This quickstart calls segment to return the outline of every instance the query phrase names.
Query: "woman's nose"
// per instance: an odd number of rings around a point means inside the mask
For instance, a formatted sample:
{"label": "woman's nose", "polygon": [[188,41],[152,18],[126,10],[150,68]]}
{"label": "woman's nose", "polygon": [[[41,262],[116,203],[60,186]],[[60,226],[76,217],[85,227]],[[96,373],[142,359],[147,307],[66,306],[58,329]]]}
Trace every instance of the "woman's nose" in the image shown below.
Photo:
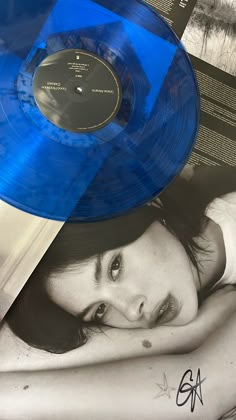
{"label": "woman's nose", "polygon": [[132,322],[137,321],[141,319],[143,315],[145,301],[145,297],[141,295],[137,295],[130,298],[127,297],[127,298],[123,300],[122,306],[122,310],[123,314],[128,321]]}

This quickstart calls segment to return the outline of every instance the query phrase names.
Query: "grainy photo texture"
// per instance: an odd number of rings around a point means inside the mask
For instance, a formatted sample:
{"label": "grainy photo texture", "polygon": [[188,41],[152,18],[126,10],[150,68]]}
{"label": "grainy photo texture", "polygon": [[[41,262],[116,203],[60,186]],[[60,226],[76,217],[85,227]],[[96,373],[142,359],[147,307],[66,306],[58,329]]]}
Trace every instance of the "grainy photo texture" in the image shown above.
{"label": "grainy photo texture", "polygon": [[189,53],[233,75],[236,75],[236,4],[235,0],[198,0],[184,33],[182,39],[185,46]]}

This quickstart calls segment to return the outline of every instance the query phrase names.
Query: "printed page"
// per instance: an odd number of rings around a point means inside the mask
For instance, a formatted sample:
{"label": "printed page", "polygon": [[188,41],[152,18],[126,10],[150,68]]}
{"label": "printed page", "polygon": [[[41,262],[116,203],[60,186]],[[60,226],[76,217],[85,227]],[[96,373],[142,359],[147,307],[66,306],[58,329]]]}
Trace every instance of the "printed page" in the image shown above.
{"label": "printed page", "polygon": [[[192,56],[191,57],[198,81],[201,94],[201,124],[198,135],[196,144],[189,160],[189,163],[198,164],[202,163],[209,165],[223,165],[236,166],[236,90],[235,77],[228,73],[216,68],[212,65],[205,62],[196,57]],[[236,73],[236,59],[235,61],[235,75]]]}
{"label": "printed page", "polygon": [[235,82],[236,68],[235,32],[236,16],[236,4],[234,0],[219,0],[173,1],[164,2],[152,0],[152,5],[157,9],[173,28],[181,39],[189,55],[195,71],[199,85],[201,100],[201,123],[196,143],[189,160],[189,164],[221,165],[236,166],[236,86]]}
{"label": "printed page", "polygon": [[202,163],[210,165],[236,165],[236,88],[235,80],[236,72],[235,27],[236,19],[236,5],[235,1],[229,0],[198,0],[182,37],[182,41],[190,55],[198,80],[201,96],[201,125],[196,145],[190,158],[190,162],[196,164]]}
{"label": "printed page", "polygon": [[165,19],[168,23],[173,29],[180,39],[182,35],[189,20],[194,7],[196,3],[196,0],[145,0],[146,3],[158,11]]}

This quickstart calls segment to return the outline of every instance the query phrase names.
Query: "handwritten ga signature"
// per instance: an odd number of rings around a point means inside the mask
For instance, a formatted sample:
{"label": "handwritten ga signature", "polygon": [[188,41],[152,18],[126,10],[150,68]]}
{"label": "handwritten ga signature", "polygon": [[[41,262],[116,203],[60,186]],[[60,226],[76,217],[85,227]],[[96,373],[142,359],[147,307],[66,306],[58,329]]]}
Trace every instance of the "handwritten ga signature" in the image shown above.
{"label": "handwritten ga signature", "polygon": [[193,370],[189,369],[183,374],[177,393],[176,398],[176,404],[180,407],[186,405],[189,401],[190,403],[191,412],[195,412],[194,411],[197,399],[199,400],[203,406],[202,385],[203,383],[206,379],[207,378],[201,379],[201,374],[200,369],[198,369],[197,374],[196,380],[194,380]]}

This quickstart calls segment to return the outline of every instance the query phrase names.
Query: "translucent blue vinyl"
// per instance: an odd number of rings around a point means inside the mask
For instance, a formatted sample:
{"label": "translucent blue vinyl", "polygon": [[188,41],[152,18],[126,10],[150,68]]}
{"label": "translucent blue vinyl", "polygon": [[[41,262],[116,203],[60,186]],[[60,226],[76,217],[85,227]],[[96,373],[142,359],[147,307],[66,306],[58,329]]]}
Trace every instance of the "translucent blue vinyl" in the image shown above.
{"label": "translucent blue vinyl", "polygon": [[[29,32],[30,47],[23,42],[27,37],[16,37],[12,43],[9,31],[20,33],[20,28],[25,33],[28,2],[22,0],[21,7],[24,12],[9,24],[6,17],[1,20],[0,40],[0,198],[16,207],[33,214],[56,220],[94,221],[117,216],[150,200],[161,192],[181,170],[192,150],[199,124],[199,95],[196,80],[188,57],[183,47],[171,29],[153,10],[136,0],[58,0],[54,5],[48,1],[48,7],[42,11],[42,3],[38,2],[39,10],[33,11],[39,26],[37,38],[34,33]],[[121,82],[123,98],[120,109],[113,121],[103,128],[91,133],[78,134],[61,129],[45,118],[36,104],[32,88],[35,72],[42,61],[48,56],[66,48],[79,48],[99,55],[111,64]],[[49,15],[42,26],[42,17]],[[32,9],[27,20],[32,20]]]}

